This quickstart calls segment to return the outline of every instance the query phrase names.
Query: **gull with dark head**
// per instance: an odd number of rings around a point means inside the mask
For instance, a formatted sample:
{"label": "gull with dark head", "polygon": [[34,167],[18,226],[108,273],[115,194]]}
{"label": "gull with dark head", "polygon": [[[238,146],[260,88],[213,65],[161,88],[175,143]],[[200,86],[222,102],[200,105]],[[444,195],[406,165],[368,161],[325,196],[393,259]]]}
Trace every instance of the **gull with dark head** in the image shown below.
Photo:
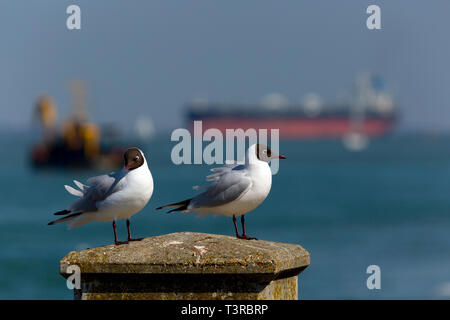
{"label": "gull with dark head", "polygon": [[[272,152],[266,145],[260,144],[253,144],[246,152],[244,165],[234,164],[212,169],[214,174],[207,176],[207,181],[213,182],[205,191],[192,198],[180,202],[174,203],[157,208],[157,209],[174,208],[168,212],[180,211],[184,213],[199,212],[201,216],[212,214],[232,217],[235,229],[236,237],[240,239],[257,239],[249,237],[246,233],[244,215],[257,207],[263,202],[270,192],[272,181],[272,174],[268,163],[273,159],[285,159],[285,157]],[[241,217],[242,231],[242,236],[239,232],[236,221],[239,216]]]}
{"label": "gull with dark head", "polygon": [[[92,177],[87,180],[87,186],[76,180],[73,181],[79,190],[65,184],[66,189],[70,194],[80,197],[64,210],[55,213],[55,215],[63,215],[65,216],[48,224],[51,225],[65,222],[69,229],[78,227],[93,221],[112,221],[116,245],[127,243],[129,241],[137,241],[143,239],[132,239],[130,229],[130,217],[143,209],[148,202],[152,195],[154,186],[153,179],[143,152],[137,148],[129,148],[124,155],[124,167],[119,171],[104,175]],[[128,241],[118,241],[116,229],[116,221],[125,218],[128,232]]]}

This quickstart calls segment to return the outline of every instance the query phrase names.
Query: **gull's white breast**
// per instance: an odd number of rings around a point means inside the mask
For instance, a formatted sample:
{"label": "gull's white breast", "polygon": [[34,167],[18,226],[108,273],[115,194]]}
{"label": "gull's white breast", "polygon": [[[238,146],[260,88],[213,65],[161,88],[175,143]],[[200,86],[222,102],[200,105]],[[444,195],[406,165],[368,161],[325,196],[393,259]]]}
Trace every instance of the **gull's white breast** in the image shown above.
{"label": "gull's white breast", "polygon": [[98,211],[95,213],[97,221],[110,221],[128,218],[143,209],[148,202],[152,195],[154,186],[152,176],[147,166],[144,165],[130,172],[125,176],[121,190],[112,194],[103,201],[98,203]]}

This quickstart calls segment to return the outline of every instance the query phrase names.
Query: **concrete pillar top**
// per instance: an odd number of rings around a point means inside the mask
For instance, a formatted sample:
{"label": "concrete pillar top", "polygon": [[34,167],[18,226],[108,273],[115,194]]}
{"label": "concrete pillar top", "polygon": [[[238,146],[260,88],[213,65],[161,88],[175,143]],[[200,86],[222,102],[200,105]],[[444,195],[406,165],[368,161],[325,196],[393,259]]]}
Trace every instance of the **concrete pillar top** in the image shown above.
{"label": "concrete pillar top", "polygon": [[60,273],[67,278],[72,272],[67,273],[67,266],[76,264],[80,269],[82,274],[186,274],[253,274],[277,277],[282,274],[289,274],[296,275],[309,265],[310,261],[309,253],[300,245],[258,240],[243,240],[228,236],[211,234],[188,232],[180,232],[146,238],[140,241],[118,246],[114,245],[69,252],[60,262]]}

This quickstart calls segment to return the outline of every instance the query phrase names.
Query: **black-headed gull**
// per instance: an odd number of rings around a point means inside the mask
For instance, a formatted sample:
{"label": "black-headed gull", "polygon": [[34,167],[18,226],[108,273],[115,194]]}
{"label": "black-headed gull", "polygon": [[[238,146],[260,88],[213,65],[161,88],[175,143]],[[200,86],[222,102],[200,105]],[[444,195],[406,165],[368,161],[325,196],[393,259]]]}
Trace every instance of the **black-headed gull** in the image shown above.
{"label": "black-headed gull", "polygon": [[[66,222],[68,229],[75,228],[93,221],[113,221],[114,236],[116,245],[127,243],[129,241],[137,241],[143,239],[132,239],[130,229],[130,217],[144,208],[153,194],[153,179],[143,152],[137,148],[129,148],[124,155],[124,167],[119,171],[111,173],[107,175],[102,175],[89,178],[86,185],[74,180],[75,184],[80,190],[74,188],[70,186],[65,185],[66,190],[73,195],[81,197],[63,210],[55,213],[55,215],[67,215],[60,219],[50,222],[49,225]],[[116,229],[116,220],[126,219],[126,223],[128,232],[128,241],[118,241]]]}
{"label": "black-headed gull", "polygon": [[[246,233],[244,215],[259,206],[265,199],[270,192],[272,180],[272,175],[268,162],[276,158],[285,159],[284,156],[273,153],[267,146],[260,144],[255,144],[250,146],[246,153],[245,162],[243,165],[234,164],[212,169],[214,174],[207,176],[207,181],[214,181],[205,191],[190,199],[156,208],[158,209],[167,208],[175,208],[167,212],[180,211],[184,213],[199,212],[201,217],[210,213],[217,215],[221,215],[232,217],[235,229],[236,237],[240,239],[257,239],[249,237]],[[241,215],[242,235],[240,235],[235,219]]]}

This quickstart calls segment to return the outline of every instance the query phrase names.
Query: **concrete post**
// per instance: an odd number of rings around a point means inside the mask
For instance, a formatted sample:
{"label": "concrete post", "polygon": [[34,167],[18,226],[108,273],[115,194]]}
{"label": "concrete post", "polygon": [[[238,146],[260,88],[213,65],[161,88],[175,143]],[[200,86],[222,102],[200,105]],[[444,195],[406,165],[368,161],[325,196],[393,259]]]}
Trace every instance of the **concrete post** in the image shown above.
{"label": "concrete post", "polygon": [[267,299],[298,299],[298,290],[297,277],[310,263],[309,253],[299,245],[257,240],[242,240],[228,236],[200,233],[182,232],[146,238],[141,241],[118,246],[114,245],[71,252],[60,261],[60,272],[66,279],[72,274],[74,267],[67,268],[74,265],[79,266],[81,273],[81,289],[74,289],[74,299],[160,299],[164,300],[183,299],[199,300],[208,299],[262,300]]}

